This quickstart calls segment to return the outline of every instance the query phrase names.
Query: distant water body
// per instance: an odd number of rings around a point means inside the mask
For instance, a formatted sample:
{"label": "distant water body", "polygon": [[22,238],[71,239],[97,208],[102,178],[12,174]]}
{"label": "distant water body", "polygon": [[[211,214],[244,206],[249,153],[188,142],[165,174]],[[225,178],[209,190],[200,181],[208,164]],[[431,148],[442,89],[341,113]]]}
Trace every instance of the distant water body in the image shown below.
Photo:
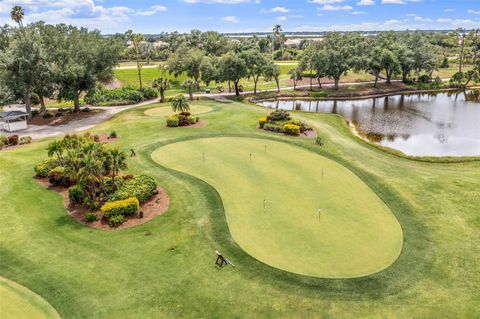
{"label": "distant water body", "polygon": [[354,124],[361,135],[371,141],[381,145],[399,150],[408,155],[417,156],[480,156],[480,90],[470,90],[463,92],[424,93],[392,96],[359,100],[344,100],[340,101],[324,100],[319,101],[311,100],[277,101],[269,101],[258,103],[263,107],[312,112],[332,113],[341,115],[348,121]]}

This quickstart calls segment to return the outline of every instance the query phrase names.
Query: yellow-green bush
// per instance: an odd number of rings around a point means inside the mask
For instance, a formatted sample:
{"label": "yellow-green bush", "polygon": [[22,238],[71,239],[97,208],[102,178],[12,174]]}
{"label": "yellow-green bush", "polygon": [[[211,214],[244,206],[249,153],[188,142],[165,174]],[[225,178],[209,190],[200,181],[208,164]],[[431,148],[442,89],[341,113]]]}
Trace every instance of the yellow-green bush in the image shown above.
{"label": "yellow-green bush", "polygon": [[101,211],[106,219],[109,220],[114,216],[127,216],[132,215],[138,212],[139,208],[139,200],[135,197],[131,197],[124,200],[115,201],[106,203],[101,207]]}
{"label": "yellow-green bush", "polygon": [[268,121],[267,117],[261,117],[259,120],[259,127],[261,128],[265,127],[264,126]]}
{"label": "yellow-green bush", "polygon": [[284,125],[283,130],[285,134],[292,135],[296,135],[296,136],[300,135],[300,126],[293,124],[288,123]]}

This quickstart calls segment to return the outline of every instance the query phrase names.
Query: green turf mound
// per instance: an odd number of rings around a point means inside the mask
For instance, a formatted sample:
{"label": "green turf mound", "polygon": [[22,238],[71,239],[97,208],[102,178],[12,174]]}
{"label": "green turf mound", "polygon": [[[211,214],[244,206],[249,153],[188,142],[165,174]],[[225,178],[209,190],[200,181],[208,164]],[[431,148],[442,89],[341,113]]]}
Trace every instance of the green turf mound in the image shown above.
{"label": "green turf mound", "polygon": [[[383,270],[396,260],[402,250],[403,236],[401,226],[390,210],[370,188],[352,172],[335,162],[312,152],[284,143],[260,139],[223,137],[219,138],[198,139],[171,144],[160,148],[152,154],[153,159],[163,166],[187,173],[202,179],[217,189],[224,203],[227,221],[233,238],[247,252],[262,262],[293,273],[328,278],[348,278],[364,276]],[[322,209],[320,219],[317,209]]]}
{"label": "green turf mound", "polygon": [[38,295],[25,287],[7,279],[0,277],[0,317],[3,319],[31,319],[54,318],[60,318],[60,317],[54,308],[46,301]]}
{"label": "green turf mound", "polygon": [[[145,111],[145,115],[150,116],[155,116],[164,117],[169,116],[175,114],[172,110],[169,104],[164,106],[153,108],[151,108]],[[191,106],[191,110],[190,112],[194,114],[200,114],[207,113],[213,110],[212,109],[212,108],[208,106],[200,104],[192,104]]]}

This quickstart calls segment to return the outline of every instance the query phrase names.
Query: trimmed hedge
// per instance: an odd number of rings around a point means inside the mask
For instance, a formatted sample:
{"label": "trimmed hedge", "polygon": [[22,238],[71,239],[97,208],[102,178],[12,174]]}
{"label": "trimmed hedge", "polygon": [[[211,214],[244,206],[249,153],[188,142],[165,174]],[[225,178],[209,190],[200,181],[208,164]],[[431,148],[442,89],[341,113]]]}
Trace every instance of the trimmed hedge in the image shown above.
{"label": "trimmed hedge", "polygon": [[139,200],[134,197],[129,197],[128,199],[116,201],[105,203],[101,208],[101,211],[106,219],[109,220],[114,216],[129,216],[134,214],[139,211]]}
{"label": "trimmed hedge", "polygon": [[167,118],[167,126],[170,127],[178,127],[179,125],[179,120],[178,116],[174,115]]}
{"label": "trimmed hedge", "polygon": [[299,126],[295,124],[288,123],[284,125],[283,130],[285,134],[297,136],[300,135],[300,126]]}
{"label": "trimmed hedge", "polygon": [[126,199],[130,197],[136,197],[141,203],[147,201],[154,193],[157,187],[155,180],[151,177],[146,175],[139,175],[125,181],[123,185],[113,194],[109,196],[108,201],[117,201]]}
{"label": "trimmed hedge", "polygon": [[85,102],[92,105],[117,105],[131,104],[140,102],[158,97],[158,91],[150,87],[145,87],[141,89],[134,88],[128,87],[120,88],[108,90],[104,89],[96,91],[92,94],[85,96]]}
{"label": "trimmed hedge", "polygon": [[184,112],[182,113],[173,115],[167,118],[167,126],[170,127],[187,126],[192,125],[198,123],[199,119],[199,117],[195,115],[193,115],[188,112]]}
{"label": "trimmed hedge", "polygon": [[58,166],[59,163],[58,160],[52,159],[47,159],[34,166],[34,170],[37,177],[47,177],[49,172],[54,168]]}

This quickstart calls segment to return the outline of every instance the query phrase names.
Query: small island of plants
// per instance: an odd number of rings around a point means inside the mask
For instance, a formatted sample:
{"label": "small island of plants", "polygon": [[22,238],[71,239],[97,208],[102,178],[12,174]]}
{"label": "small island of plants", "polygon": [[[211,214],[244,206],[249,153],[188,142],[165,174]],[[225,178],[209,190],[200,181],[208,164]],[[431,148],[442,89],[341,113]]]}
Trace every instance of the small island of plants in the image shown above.
{"label": "small island of plants", "polygon": [[273,132],[278,133],[282,133],[288,135],[296,136],[303,135],[308,136],[312,136],[315,132],[312,128],[308,126],[302,121],[297,119],[293,119],[287,111],[283,110],[275,110],[269,115],[265,117],[260,118],[258,123],[258,127],[264,130]]}
{"label": "small island of plants", "polygon": [[[130,226],[142,223],[144,211],[148,205],[149,217],[163,213],[168,205],[168,197],[163,189],[157,188],[156,182],[153,177],[145,175],[123,175],[122,172],[127,169],[127,156],[125,152],[115,148],[107,148],[106,144],[99,142],[92,134],[81,135],[67,135],[61,140],[51,142],[47,147],[49,158],[34,166],[34,170],[37,178],[44,184],[64,195],[64,199],[72,216],[81,222],[90,223],[93,227],[104,228],[117,227],[128,221]],[[152,208],[159,209],[152,213]]]}
{"label": "small island of plants", "polygon": [[190,113],[190,106],[188,101],[185,96],[180,94],[172,99],[171,105],[173,112],[180,112],[177,114],[172,115],[167,118],[167,127],[178,127],[191,126],[199,123],[199,117]]}

